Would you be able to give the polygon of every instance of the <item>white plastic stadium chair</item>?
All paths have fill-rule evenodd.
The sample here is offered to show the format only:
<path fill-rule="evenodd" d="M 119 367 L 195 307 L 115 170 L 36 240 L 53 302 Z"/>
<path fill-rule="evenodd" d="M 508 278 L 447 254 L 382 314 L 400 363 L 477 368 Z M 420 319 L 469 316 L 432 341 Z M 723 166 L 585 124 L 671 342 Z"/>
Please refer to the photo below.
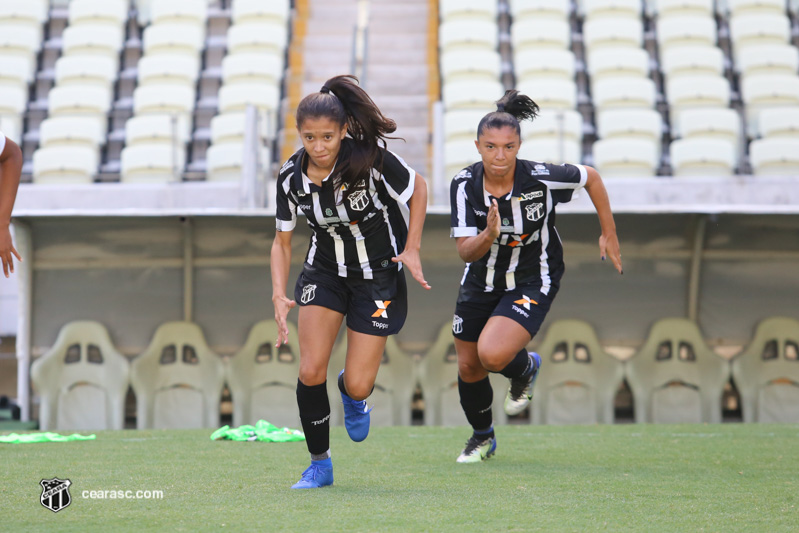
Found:
<path fill-rule="evenodd" d="M 575 82 L 567 80 L 559 80 L 555 79 L 549 80 L 546 79 L 537 81 L 526 81 L 518 85 L 518 90 L 532 99 L 543 109 L 549 110 L 572 109 L 576 108 L 577 98 L 577 87 Z"/>
<path fill-rule="evenodd" d="M 17 84 L 13 85 L 0 85 L 0 116 L 5 115 L 16 115 L 22 113 L 26 108 L 28 96 L 28 87 L 24 85 Z"/>
<path fill-rule="evenodd" d="M 653 109 L 656 102 L 656 92 L 655 83 L 649 78 L 621 77 L 623 78 L 608 78 L 599 80 L 592 85 L 593 91 L 593 99 L 595 107 L 600 112 L 611 108 L 620 109 L 631 109 L 638 108 Z"/>
<path fill-rule="evenodd" d="M 7 1 L 0 2 L 0 25 L 5 25 L 21 27 L 30 27 L 36 32 L 39 40 L 41 40 L 43 35 L 43 28 L 42 24 L 47 20 L 49 7 L 46 0 Z"/>
<path fill-rule="evenodd" d="M 35 61 L 37 52 L 40 50 L 42 41 L 36 29 L 29 26 L 17 25 L 8 22 L 0 24 L 0 52 L 4 55 L 18 55 L 23 57 L 30 61 Z"/>
<path fill-rule="evenodd" d="M 62 35 L 62 52 L 64 56 L 79 55 L 100 55 L 109 57 L 118 64 L 120 51 L 122 47 L 124 36 L 123 28 L 106 25 L 91 24 L 65 28 Z"/>
<path fill-rule="evenodd" d="M 39 184 L 60 184 L 91 183 L 97 172 L 99 161 L 99 153 L 97 149 L 83 146 L 53 146 L 55 147 L 40 148 L 33 153 L 33 182 Z"/>
<path fill-rule="evenodd" d="M 207 17 L 207 0 L 157 0 L 151 4 L 150 11 L 150 20 L 151 24 L 181 24 L 197 26 L 204 28 Z"/>
<path fill-rule="evenodd" d="M 472 141 L 476 139 L 477 133 L 477 127 L 480 121 L 490 110 L 472 109 L 459 109 L 446 112 L 444 115 L 444 129 L 446 141 L 463 140 Z"/>
<path fill-rule="evenodd" d="M 236 112 L 244 111 L 248 105 L 254 105 L 258 110 L 275 112 L 279 103 L 279 88 L 273 84 L 265 83 L 234 83 L 232 84 L 226 84 L 219 90 L 219 109 L 220 113 Z"/>
<path fill-rule="evenodd" d="M 138 85 L 140 87 L 151 85 L 184 85 L 194 89 L 199 75 L 199 58 L 180 54 L 158 54 L 142 56 L 137 65 Z"/>
<path fill-rule="evenodd" d="M 690 109 L 679 112 L 678 120 L 680 127 L 679 132 L 672 132 L 673 137 L 678 135 L 684 138 L 713 138 L 725 140 L 733 144 L 736 148 L 736 154 L 740 151 L 739 145 L 741 141 L 741 117 L 736 110 L 728 108 L 701 108 L 699 109 Z"/>
<path fill-rule="evenodd" d="M 289 19 L 291 9 L 289 0 L 273 0 L 266 2 L 262 0 L 234 0 L 231 7 L 232 11 L 232 20 L 233 24 L 251 23 L 260 24 L 258 23 L 287 24 Z"/>
<path fill-rule="evenodd" d="M 96 149 L 101 145 L 105 144 L 106 140 L 105 131 L 95 119 L 84 117 L 62 116 L 60 117 L 51 117 L 41 122 L 39 130 L 39 139 L 40 147 L 63 146 L 83 146 Z"/>
<path fill-rule="evenodd" d="M 175 142 L 182 144 L 190 141 L 191 127 L 189 117 L 184 114 L 174 115 L 160 114 L 134 116 L 125 122 L 125 142 L 128 147 L 140 144 L 162 144 L 170 145 Z"/>
<path fill-rule="evenodd" d="M 639 19 L 627 18 L 621 19 L 599 18 L 584 22 L 583 37 L 586 48 L 589 53 L 601 47 L 627 47 L 640 48 L 643 44 L 643 22 Z"/>
<path fill-rule="evenodd" d="M 121 27 L 127 19 L 129 2 L 125 0 L 71 0 L 69 6 L 69 27 L 75 27 L 85 25 L 106 25 L 114 27 Z"/>
<path fill-rule="evenodd" d="M 684 138 L 673 141 L 670 146 L 670 161 L 674 176 L 729 176 L 733 174 L 736 163 L 736 147 L 734 143 L 720 138 Z"/>
<path fill-rule="evenodd" d="M 776 74 L 796 74 L 799 69 L 799 50 L 794 46 L 785 44 L 781 45 L 755 45 L 744 47 L 736 54 L 735 69 L 744 76 Z"/>
<path fill-rule="evenodd" d="M 592 84 L 596 83 L 600 79 L 626 76 L 642 78 L 649 75 L 650 60 L 649 55 L 643 48 L 620 47 L 622 48 L 603 47 L 590 53 L 587 57 L 587 68 Z"/>
<path fill-rule="evenodd" d="M 566 20 L 570 14 L 571 8 L 571 2 L 568 0 L 510 0 L 510 12 L 513 18 L 514 24 L 527 19 L 536 20 L 540 22 L 544 19 L 548 24 L 551 19 Z"/>
<path fill-rule="evenodd" d="M 730 87 L 726 78 L 718 76 L 683 76 L 666 81 L 666 97 L 669 104 L 672 124 L 679 131 L 678 115 L 680 111 L 687 109 L 702 108 L 724 108 L 729 106 L 730 98 Z"/>
<path fill-rule="evenodd" d="M 716 46 L 717 40 L 717 28 L 714 18 L 700 16 L 692 17 L 671 17 L 657 22 L 657 40 L 661 54 L 673 47 L 692 46 Z"/>
<path fill-rule="evenodd" d="M 724 74 L 724 55 L 721 49 L 715 46 L 693 45 L 671 47 L 662 53 L 660 65 L 663 73 L 668 80 L 684 75 L 691 76 L 701 75 L 720 76 Z"/>
<path fill-rule="evenodd" d="M 55 86 L 48 94 L 48 108 L 50 116 L 71 115 L 87 115 L 95 117 L 105 125 L 106 115 L 111 106 L 112 92 L 109 88 L 96 85 L 69 85 L 67 86 Z"/>
<path fill-rule="evenodd" d="M 535 137 L 522 143 L 518 154 L 518 158 L 555 164 L 570 163 L 580 163 L 582 159 L 581 143 L 565 138 L 561 139 L 555 138 Z"/>
<path fill-rule="evenodd" d="M 545 50 L 527 49 L 515 54 L 514 59 L 514 67 L 517 83 L 529 80 L 537 80 L 543 78 L 548 78 L 568 80 L 574 80 L 575 70 L 575 57 L 573 51 L 562 49 L 553 49 Z"/>
<path fill-rule="evenodd" d="M 606 18 L 618 20 L 625 18 L 640 20 L 642 13 L 642 0 L 581 0 L 581 6 L 586 20 L 593 20 L 602 18 Z"/>
<path fill-rule="evenodd" d="M 554 48 L 561 49 L 567 49 L 571 42 L 571 29 L 567 19 L 547 19 L 545 25 L 534 19 L 515 22 L 511 27 L 511 40 L 514 52 L 517 54 L 527 49 L 550 49 Z"/>
<path fill-rule="evenodd" d="M 758 128 L 757 121 L 760 112 L 768 108 L 792 106 L 799 106 L 799 76 L 793 75 L 754 75 L 745 77 L 741 81 L 741 94 L 746 107 L 748 131 L 749 136 L 753 137 Z"/>
<path fill-rule="evenodd" d="M 786 4 L 785 0 L 726 0 L 730 15 L 734 17 L 741 16 L 766 14 L 785 15 L 786 11 Z"/>
<path fill-rule="evenodd" d="M 134 105 L 134 114 L 138 115 L 145 114 L 188 114 L 194 109 L 195 92 L 193 88 L 185 85 L 148 85 L 135 89 L 133 97 Z"/>
<path fill-rule="evenodd" d="M 55 65 L 55 80 L 57 86 L 78 85 L 97 85 L 101 87 L 110 89 L 118 74 L 116 61 L 108 56 L 95 56 L 72 55 L 59 58 Z"/>
<path fill-rule="evenodd" d="M 799 107 L 776 107 L 778 108 L 766 109 L 760 112 L 758 119 L 759 135 L 766 138 L 775 138 L 780 137 L 795 138 L 799 138 Z"/>
<path fill-rule="evenodd" d="M 23 126 L 22 113 L 8 114 L 4 114 L 0 109 L 0 131 L 2 131 L 7 138 L 12 140 L 19 144 L 22 142 Z"/>
<path fill-rule="evenodd" d="M 442 80 L 446 83 L 457 81 L 479 79 L 486 79 L 490 81 L 495 81 L 499 79 L 501 74 L 501 62 L 499 53 L 488 50 L 454 50 L 441 55 L 440 60 Z"/>
<path fill-rule="evenodd" d="M 470 165 L 475 162 L 480 160 L 480 156 L 475 145 L 474 140 L 463 139 L 459 140 L 449 141 L 445 143 L 444 151 L 445 153 L 444 157 L 446 169 L 446 174 L 447 178 L 452 178 L 463 168 Z"/>
<path fill-rule="evenodd" d="M 495 22 L 497 18 L 498 8 L 498 2 L 487 2 L 484 0 L 439 0 L 439 14 L 442 21 L 459 20 L 486 20 Z"/>
<path fill-rule="evenodd" d="M 195 57 L 203 49 L 205 34 L 204 27 L 182 24 L 160 24 L 148 26 L 143 33 L 143 48 L 145 56 L 163 53 L 172 54 L 183 54 Z"/>
<path fill-rule="evenodd" d="M 753 141 L 750 145 L 750 161 L 754 175 L 769 175 L 796 176 L 799 172 L 799 140 L 787 138 L 766 138 Z"/>
<path fill-rule="evenodd" d="M 498 46 L 498 27 L 496 23 L 484 20 L 456 20 L 443 22 L 439 27 L 439 44 L 441 53 L 464 49 L 468 50 L 481 49 L 496 51 Z"/>
<path fill-rule="evenodd" d="M 181 181 L 181 173 L 185 164 L 185 149 L 182 145 L 177 147 L 167 144 L 149 144 L 143 143 L 124 148 L 121 153 L 121 181 L 131 183 L 161 183 L 177 181 Z"/>
<path fill-rule="evenodd" d="M 786 15 L 763 14 L 732 17 L 729 22 L 730 34 L 733 47 L 734 55 L 739 53 L 745 47 L 756 45 L 779 44 L 789 44 L 791 32 L 789 19 Z"/>
<path fill-rule="evenodd" d="M 698 16 L 713 17 L 713 0 L 655 0 L 655 11 L 659 21 L 669 17 L 686 16 Z"/>
<path fill-rule="evenodd" d="M 659 147 L 663 133 L 662 115 L 657 111 L 652 109 L 612 109 L 597 113 L 597 136 L 602 139 L 617 138 L 635 138 L 649 140 Z"/>
<path fill-rule="evenodd" d="M 227 143 L 215 144 L 209 147 L 206 154 L 207 173 L 206 176 L 207 181 L 237 181 L 241 179 L 245 151 L 243 143 L 237 143 Z M 261 168 L 268 166 L 270 159 L 270 153 L 265 147 L 260 150 L 258 163 Z"/>
<path fill-rule="evenodd" d="M 461 81 L 457 82 L 445 83 L 442 89 L 444 105 L 448 112 L 453 109 L 463 109 L 468 108 L 485 109 L 486 112 L 495 109 L 495 101 L 502 97 L 504 93 L 503 86 L 499 81 L 479 80 L 465 82 Z"/>
<path fill-rule="evenodd" d="M 522 140 L 524 142 L 538 138 L 545 138 L 556 139 L 563 138 L 575 142 L 581 142 L 583 137 L 583 122 L 582 115 L 578 112 L 574 110 L 545 110 L 540 111 L 539 115 L 532 121 L 523 121 L 520 123 Z"/>
<path fill-rule="evenodd" d="M 21 87 L 26 86 L 32 82 L 34 78 L 36 63 L 35 59 L 32 55 L 12 54 L 6 54 L 0 51 L 0 85 L 17 85 Z"/>
<path fill-rule="evenodd" d="M 593 158 L 594 166 L 603 178 L 624 177 L 645 177 L 655 175 L 658 162 L 658 148 L 653 141 L 641 139 L 612 139 L 597 140 L 593 145 Z"/>
<path fill-rule="evenodd" d="M 227 42 L 228 54 L 251 53 L 269 53 L 282 54 L 285 50 L 288 40 L 288 32 L 286 24 L 258 23 L 249 24 L 235 24 L 230 27 L 227 34 Z"/>
<path fill-rule="evenodd" d="M 265 53 L 237 53 L 227 55 L 222 61 L 222 75 L 223 83 L 252 82 L 278 84 L 283 77 L 283 61 L 281 57 L 275 54 Z"/>

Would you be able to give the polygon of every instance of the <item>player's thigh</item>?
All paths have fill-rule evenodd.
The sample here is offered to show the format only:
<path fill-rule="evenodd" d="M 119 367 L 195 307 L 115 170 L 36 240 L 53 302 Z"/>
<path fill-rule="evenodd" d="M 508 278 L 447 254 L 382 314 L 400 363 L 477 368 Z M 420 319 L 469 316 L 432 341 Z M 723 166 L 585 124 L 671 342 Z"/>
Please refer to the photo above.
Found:
<path fill-rule="evenodd" d="M 347 350 L 344 373 L 344 383 L 348 394 L 355 400 L 363 400 L 371 394 L 384 353 L 387 337 L 371 335 L 355 331 L 347 328 Z"/>
<path fill-rule="evenodd" d="M 499 372 L 512 361 L 516 354 L 524 348 L 531 341 L 531 336 L 527 329 L 518 322 L 508 317 L 495 315 L 490 318 L 483 330 L 477 343 L 477 350 L 482 366 L 490 372 Z"/>
<path fill-rule="evenodd" d="M 343 313 L 317 305 L 306 305 L 299 308 L 298 327 L 300 354 L 300 365 L 299 378 L 302 383 L 308 386 L 318 385 L 324 383 L 327 377 L 327 369 L 333 347 L 339 330 L 343 320 Z"/>

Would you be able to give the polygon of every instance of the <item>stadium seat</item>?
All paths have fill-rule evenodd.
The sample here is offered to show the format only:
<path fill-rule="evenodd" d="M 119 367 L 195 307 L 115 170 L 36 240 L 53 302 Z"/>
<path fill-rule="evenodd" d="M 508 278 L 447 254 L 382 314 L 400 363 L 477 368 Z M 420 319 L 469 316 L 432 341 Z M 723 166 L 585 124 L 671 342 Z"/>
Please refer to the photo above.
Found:
<path fill-rule="evenodd" d="M 715 138 L 725 140 L 737 147 L 741 141 L 741 117 L 736 110 L 728 108 L 701 108 L 699 109 L 689 109 L 679 112 L 678 119 L 680 127 L 678 132 L 673 132 L 673 137 L 678 133 L 683 138 Z"/>
<path fill-rule="evenodd" d="M 134 91 L 133 99 L 135 115 L 150 114 L 188 114 L 193 111 L 195 102 L 195 89 L 186 85 L 172 85 L 158 84 L 139 87 Z"/>
<path fill-rule="evenodd" d="M 474 108 L 484 110 L 486 112 L 494 110 L 496 107 L 494 102 L 504 95 L 503 85 L 497 80 L 496 81 L 484 80 L 466 81 L 468 82 L 460 81 L 447 83 L 443 85 L 442 89 L 444 106 L 448 111 L 454 109 Z"/>
<path fill-rule="evenodd" d="M 446 178 L 450 179 L 453 177 L 465 167 L 470 165 L 475 162 L 480 160 L 480 155 L 474 143 L 474 138 L 472 139 L 463 139 L 447 141 L 444 146 L 445 174 Z"/>
<path fill-rule="evenodd" d="M 441 54 L 456 50 L 467 50 L 482 49 L 496 52 L 498 44 L 498 27 L 496 23 L 484 20 L 455 20 L 442 22 L 439 27 L 439 45 Z"/>
<path fill-rule="evenodd" d="M 143 33 L 143 50 L 146 57 L 157 54 L 168 54 L 172 55 L 181 54 L 196 57 L 204 46 L 205 31 L 203 27 L 185 24 L 165 24 L 161 24 L 148 26 Z M 232 43 L 228 42 L 229 48 Z"/>
<path fill-rule="evenodd" d="M 752 340 L 744 351 L 732 360 L 732 375 L 741 397 L 743 422 L 799 423 L 799 321 L 789 317 L 771 317 L 759 322 Z"/>
<path fill-rule="evenodd" d="M 799 75 L 753 75 L 742 78 L 740 84 L 742 98 L 745 104 L 748 132 L 749 136 L 753 138 L 758 129 L 757 120 L 760 112 L 765 109 L 778 107 L 799 106 Z"/>
<path fill-rule="evenodd" d="M 593 84 L 593 99 L 596 111 L 601 112 L 612 108 L 619 109 L 653 109 L 656 102 L 656 90 L 655 83 L 649 78 L 619 77 L 600 79 Z"/>
<path fill-rule="evenodd" d="M 112 92 L 110 88 L 106 88 L 96 85 L 69 85 L 61 87 L 53 87 L 48 94 L 48 110 L 51 117 L 68 115 L 73 116 L 77 115 L 95 118 L 104 134 L 107 130 L 108 124 L 107 114 L 111 106 Z"/>
<path fill-rule="evenodd" d="M 157 0 L 150 5 L 150 23 L 159 25 L 166 24 L 178 24 L 196 26 L 204 28 L 207 17 L 207 0 Z"/>
<path fill-rule="evenodd" d="M 79 55 L 101 55 L 110 57 L 118 64 L 120 51 L 123 45 L 124 35 L 122 26 L 115 27 L 109 25 L 95 24 L 87 25 L 65 27 L 62 36 L 62 52 L 64 56 Z"/>
<path fill-rule="evenodd" d="M 577 103 L 577 87 L 576 83 L 570 80 L 550 79 L 541 79 L 533 81 L 529 80 L 517 85 L 517 90 L 533 99 L 541 108 L 549 110 L 574 109 Z"/>
<path fill-rule="evenodd" d="M 498 10 L 498 2 L 487 2 L 483 0 L 439 0 L 439 13 L 441 21 L 462 20 L 485 20 L 495 22 L 497 18 Z"/>
<path fill-rule="evenodd" d="M 593 84 L 602 79 L 616 77 L 647 77 L 649 73 L 650 61 L 649 55 L 643 48 L 619 47 L 621 48 L 605 47 L 591 52 L 587 57 L 587 70 Z"/>
<path fill-rule="evenodd" d="M 227 55 L 222 61 L 222 75 L 223 83 L 233 83 L 246 82 L 279 84 L 283 76 L 283 60 L 279 55 L 268 53 L 237 53 Z"/>
<path fill-rule="evenodd" d="M 428 349 L 419 366 L 419 381 L 425 404 L 424 423 L 429 426 L 464 426 L 467 421 L 460 404 L 458 388 L 458 377 L 457 356 L 454 347 L 451 322 L 441 328 L 434 344 Z M 506 423 L 507 417 L 502 407 L 508 388 L 508 380 L 499 374 L 489 374 L 494 394 L 492 408 L 495 425 Z"/>
<path fill-rule="evenodd" d="M 445 141 L 451 141 L 458 140 L 475 141 L 477 134 L 477 128 L 481 119 L 486 115 L 489 110 L 469 109 L 459 109 L 444 113 L 444 121 Z"/>
<path fill-rule="evenodd" d="M 287 25 L 290 15 L 291 8 L 289 0 L 273 0 L 269 2 L 263 2 L 263 0 L 234 0 L 231 7 L 233 24 L 252 23 L 259 24 L 264 23 Z"/>
<path fill-rule="evenodd" d="M 799 107 L 777 107 L 763 110 L 759 113 L 758 120 L 758 134 L 763 137 L 768 138 L 786 137 L 789 138 L 799 138 Z"/>
<path fill-rule="evenodd" d="M 730 87 L 726 78 L 719 76 L 706 76 L 683 76 L 673 79 L 667 80 L 666 89 L 666 98 L 669 104 L 672 128 L 676 131 L 680 132 L 679 117 L 680 112 L 687 109 L 708 108 L 725 108 L 729 106 L 730 98 Z"/>
<path fill-rule="evenodd" d="M 719 176 L 723 177 L 732 175 L 736 166 L 736 145 L 729 140 L 720 138 L 684 138 L 673 141 L 670 146 L 670 160 L 674 176 Z"/>
<path fill-rule="evenodd" d="M 788 44 L 790 39 L 791 32 L 789 18 L 784 15 L 764 14 L 733 17 L 729 20 L 730 36 L 733 46 L 734 56 L 738 54 L 746 47 L 755 45 Z"/>
<path fill-rule="evenodd" d="M 700 16 L 690 17 L 675 17 L 659 20 L 657 24 L 657 40 L 661 55 L 672 47 L 693 46 L 717 46 L 717 28 L 714 18 Z"/>
<path fill-rule="evenodd" d="M 528 80 L 535 81 L 548 78 L 559 79 L 570 81 L 574 80 L 575 72 L 575 57 L 572 51 L 564 49 L 526 49 L 514 55 L 514 69 L 518 84 Z"/>
<path fill-rule="evenodd" d="M 182 145 L 177 146 L 161 143 L 141 143 L 124 148 L 121 153 L 121 181 L 131 183 L 160 183 L 181 181 L 181 174 L 185 165 L 186 151 Z"/>
<path fill-rule="evenodd" d="M 707 347 L 696 323 L 684 318 L 663 318 L 654 324 L 643 347 L 626 363 L 626 375 L 634 399 L 635 422 L 641 423 L 721 423 L 723 389 L 729 380 L 730 372 L 729 364 Z"/>
<path fill-rule="evenodd" d="M 13 85 L 18 85 L 22 88 L 33 82 L 36 65 L 35 57 L 31 55 L 15 54 L 6 54 L 0 51 L 0 85 L 4 86 Z"/>
<path fill-rule="evenodd" d="M 190 140 L 191 132 L 190 118 L 185 115 L 152 114 L 132 117 L 125 122 L 125 142 L 128 147 L 140 144 L 165 144 L 170 145 L 174 142 L 185 143 Z"/>
<path fill-rule="evenodd" d="M 794 46 L 785 44 L 781 45 L 773 44 L 771 45 L 753 45 L 741 49 L 736 56 L 735 68 L 742 76 L 763 75 L 795 75 L 799 69 L 799 50 Z"/>
<path fill-rule="evenodd" d="M 61 87 L 69 85 L 96 85 L 110 90 L 118 74 L 116 61 L 112 57 L 93 55 L 71 55 L 62 57 L 55 62 L 55 80 L 56 86 Z"/>
<path fill-rule="evenodd" d="M 59 116 L 46 119 L 40 124 L 39 133 L 39 147 L 46 147 L 62 145 L 71 146 L 83 146 L 96 149 L 106 142 L 105 129 L 92 117 Z"/>
<path fill-rule="evenodd" d="M 241 181 L 243 168 L 245 152 L 243 143 L 230 142 L 214 144 L 207 149 L 206 156 L 207 181 Z M 267 166 L 270 161 L 270 155 L 268 149 L 264 147 L 259 155 L 259 165 L 262 167 Z"/>
<path fill-rule="evenodd" d="M 92 183 L 97 171 L 99 163 L 99 154 L 98 149 L 84 146 L 60 146 L 40 148 L 33 153 L 33 182 L 39 184 L 61 184 Z"/>
<path fill-rule="evenodd" d="M 158 54 L 154 55 L 147 55 L 141 58 L 137 65 L 138 87 L 152 85 L 185 85 L 194 90 L 199 74 L 199 57 L 193 57 L 185 55 Z"/>
<path fill-rule="evenodd" d="M 544 369 L 536 380 L 535 399 L 532 403 L 532 422 L 538 424 L 612 424 L 614 420 L 614 402 L 616 393 L 623 380 L 624 373 L 622 362 L 605 352 L 600 344 L 593 327 L 585 321 L 565 319 L 553 322 L 549 327 L 541 344 L 536 350 L 541 357 Z"/>
<path fill-rule="evenodd" d="M 516 22 L 511 26 L 511 41 L 514 51 L 517 55 L 527 49 L 568 49 L 571 42 L 571 29 L 567 19 L 548 19 L 545 25 L 534 19 L 529 19 Z"/>
<path fill-rule="evenodd" d="M 643 24 L 640 19 L 630 18 L 617 19 L 609 18 L 597 18 L 585 22 L 583 26 L 583 40 L 587 50 L 590 53 L 602 47 L 627 47 L 640 48 L 643 44 Z"/>
<path fill-rule="evenodd" d="M 20 25 L 7 22 L 0 24 L 0 52 L 4 55 L 20 55 L 31 61 L 35 61 L 36 55 L 41 48 L 42 41 L 36 28 L 30 26 Z"/>
<path fill-rule="evenodd" d="M 21 113 L 9 114 L 4 114 L 0 111 L 0 131 L 2 131 L 6 137 L 13 140 L 18 144 L 22 142 L 23 126 L 23 122 Z"/>
<path fill-rule="evenodd" d="M 26 108 L 28 95 L 28 87 L 24 85 L 6 85 L 0 85 L 0 116 L 5 115 L 19 116 Z"/>
<path fill-rule="evenodd" d="M 230 27 L 227 34 L 227 44 L 228 54 L 251 53 L 264 53 L 283 54 L 288 41 L 288 30 L 285 24 L 280 25 L 268 23 L 252 23 L 248 24 L 235 24 Z"/>
<path fill-rule="evenodd" d="M 39 429 L 45 431 L 73 430 L 77 431 L 123 429 L 125 417 L 125 400 L 129 383 L 129 362 L 114 346 L 106 329 L 101 323 L 90 321 L 78 321 L 65 324 L 60 330 L 53 346 L 31 365 L 31 380 L 39 395 Z"/>
<path fill-rule="evenodd" d="M 750 145 L 750 161 L 754 175 L 796 176 L 799 172 L 799 139 L 777 137 L 754 140 Z"/>
<path fill-rule="evenodd" d="M 259 110 L 264 111 L 275 112 L 279 104 L 279 88 L 273 84 L 265 83 L 235 83 L 231 84 L 225 84 L 219 91 L 219 109 L 220 113 L 236 112 L 243 112 L 248 105 L 253 105 Z"/>
<path fill-rule="evenodd" d="M 219 417 L 220 399 L 225 377 L 222 359 L 210 350 L 199 326 L 188 322 L 168 322 L 158 327 L 147 349 L 131 362 L 131 384 L 137 399 L 137 429 L 162 429 L 219 428 Z"/>
<path fill-rule="evenodd" d="M 657 0 L 653 2 L 655 6 L 654 10 L 659 21 L 669 17 L 698 16 L 712 17 L 714 0 Z"/>
<path fill-rule="evenodd" d="M 477 79 L 485 79 L 491 81 L 499 80 L 501 73 L 501 63 L 499 54 L 493 50 L 457 50 L 448 52 L 440 56 L 440 71 L 442 79 L 445 83 L 456 81 L 465 81 Z"/>
<path fill-rule="evenodd" d="M 657 143 L 643 139 L 611 138 L 596 141 L 593 145 L 593 165 L 603 178 L 624 177 L 647 177 L 655 175 L 658 164 L 658 148 Z"/>
<path fill-rule="evenodd" d="M 571 2 L 568 0 L 509 0 L 510 12 L 513 18 L 514 24 L 527 19 L 540 21 L 545 20 L 548 24 L 551 19 L 562 20 L 567 20 L 571 10 Z"/>
<path fill-rule="evenodd" d="M 413 357 L 405 353 L 398 347 L 395 336 L 388 336 L 385 348 L 373 391 L 367 400 L 367 404 L 375 409 L 371 416 L 371 426 L 411 426 L 412 403 L 416 380 L 416 364 Z M 337 376 L 345 366 L 347 342 L 339 342 L 332 352 L 328 373 L 327 386 L 331 407 L 330 425 L 342 425 L 344 421 L 343 407 L 338 386 Z"/>
<path fill-rule="evenodd" d="M 212 144 L 233 143 L 242 143 L 245 137 L 246 121 L 245 113 L 241 112 L 235 113 L 227 113 L 217 115 L 211 119 L 210 127 Z M 261 129 L 261 137 L 266 136 L 267 131 L 265 121 L 260 121 Z"/>
<path fill-rule="evenodd" d="M 71 0 L 69 4 L 68 17 L 70 27 L 75 27 L 87 25 L 95 26 L 100 25 L 107 25 L 111 27 L 121 27 L 127 19 L 129 2 L 126 0 Z M 80 28 L 87 32 L 89 28 Z"/>
<path fill-rule="evenodd" d="M 259 420 L 265 420 L 279 427 L 297 427 L 300 423 L 295 391 L 299 374 L 299 343 L 296 328 L 293 323 L 289 322 L 289 342 L 276 349 L 274 344 L 278 336 L 278 329 L 275 320 L 264 320 L 255 324 L 250 330 L 244 346 L 230 358 L 226 367 L 227 381 L 233 401 L 233 426 L 239 426 L 244 424 L 253 425 Z"/>
<path fill-rule="evenodd" d="M 644 139 L 652 142 L 657 148 L 661 148 L 661 141 L 663 133 L 663 122 L 660 112 L 650 109 L 610 109 L 597 114 L 597 136 L 601 139 L 619 138 Z M 657 153 L 658 159 L 662 149 L 658 149 Z"/>
<path fill-rule="evenodd" d="M 721 49 L 714 46 L 695 45 L 691 46 L 674 46 L 662 53 L 660 65 L 665 78 L 670 80 L 680 76 L 695 76 L 699 75 L 714 76 L 722 76 L 724 72 L 724 55 Z"/>
<path fill-rule="evenodd" d="M 726 0 L 730 15 L 734 17 L 741 16 L 747 16 L 764 14 L 779 15 L 785 15 L 786 9 L 786 0 Z"/>
<path fill-rule="evenodd" d="M 542 110 L 538 116 L 532 121 L 522 121 L 520 125 L 521 127 L 521 134 L 523 142 L 543 137 L 554 139 L 562 138 L 576 142 L 581 142 L 583 137 L 583 121 L 582 116 L 579 112 L 572 110 Z"/>
<path fill-rule="evenodd" d="M 566 138 L 560 139 L 556 137 L 547 138 L 541 137 L 534 137 L 523 142 L 518 153 L 519 158 L 533 161 L 557 164 L 568 163 L 579 164 L 582 160 L 582 153 L 581 144 L 575 140 Z"/>
<path fill-rule="evenodd" d="M 586 21 L 604 18 L 618 20 L 626 18 L 636 20 L 640 20 L 642 12 L 642 0 L 582 0 L 579 2 Z"/>
<path fill-rule="evenodd" d="M 48 4 L 47 0 L 27 0 L 25 1 L 8 1 L 0 2 L 0 25 L 5 26 L 29 27 L 34 29 L 40 41 L 43 36 L 43 24 L 48 18 Z"/>

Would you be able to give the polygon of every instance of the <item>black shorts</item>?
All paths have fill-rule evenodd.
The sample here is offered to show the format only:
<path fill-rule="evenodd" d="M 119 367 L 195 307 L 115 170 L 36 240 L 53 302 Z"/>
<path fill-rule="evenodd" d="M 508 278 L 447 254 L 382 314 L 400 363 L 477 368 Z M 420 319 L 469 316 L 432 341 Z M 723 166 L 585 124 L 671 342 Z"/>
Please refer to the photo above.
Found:
<path fill-rule="evenodd" d="M 477 342 L 482 331 L 491 316 L 502 316 L 510 318 L 524 327 L 533 338 L 539 330 L 550 308 L 553 299 L 539 292 L 539 288 L 523 286 L 510 291 L 494 292 L 477 294 L 461 290 L 456 305 L 452 328 L 454 337 L 467 342 Z"/>
<path fill-rule="evenodd" d="M 386 336 L 398 333 L 404 324 L 407 314 L 407 287 L 403 270 L 393 270 L 376 272 L 373 279 L 346 278 L 317 269 L 306 263 L 295 285 L 294 298 L 299 306 L 314 305 L 324 307 L 346 315 L 347 327 L 356 332 L 377 336 Z"/>

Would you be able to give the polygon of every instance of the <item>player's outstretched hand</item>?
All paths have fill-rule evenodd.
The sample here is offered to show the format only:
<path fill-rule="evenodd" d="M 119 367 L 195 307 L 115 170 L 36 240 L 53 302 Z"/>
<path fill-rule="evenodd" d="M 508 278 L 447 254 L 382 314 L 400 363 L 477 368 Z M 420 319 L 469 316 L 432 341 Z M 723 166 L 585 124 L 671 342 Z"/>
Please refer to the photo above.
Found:
<path fill-rule="evenodd" d="M 404 266 L 408 269 L 413 277 L 424 289 L 429 290 L 432 288 L 425 279 L 422 268 L 418 249 L 406 249 L 398 256 L 392 258 L 392 262 L 397 263 L 402 262 Z"/>
<path fill-rule="evenodd" d="M 22 261 L 22 258 L 13 245 L 9 229 L 6 227 L 4 230 L 0 230 L 0 258 L 2 261 L 3 273 L 7 279 L 14 270 L 13 257 L 16 257 L 18 261 Z"/>
<path fill-rule="evenodd" d="M 288 344 L 289 340 L 289 334 L 287 324 L 287 316 L 290 309 L 296 307 L 296 301 L 288 299 L 285 295 L 279 297 L 273 298 L 273 302 L 275 311 L 275 318 L 278 328 L 278 337 L 275 346 L 279 347 L 283 344 Z"/>
<path fill-rule="evenodd" d="M 623 275 L 623 270 L 619 242 L 616 233 L 614 232 L 610 234 L 602 234 L 599 238 L 599 244 L 601 259 L 604 261 L 606 257 L 609 257 L 614 266 L 619 273 Z"/>

